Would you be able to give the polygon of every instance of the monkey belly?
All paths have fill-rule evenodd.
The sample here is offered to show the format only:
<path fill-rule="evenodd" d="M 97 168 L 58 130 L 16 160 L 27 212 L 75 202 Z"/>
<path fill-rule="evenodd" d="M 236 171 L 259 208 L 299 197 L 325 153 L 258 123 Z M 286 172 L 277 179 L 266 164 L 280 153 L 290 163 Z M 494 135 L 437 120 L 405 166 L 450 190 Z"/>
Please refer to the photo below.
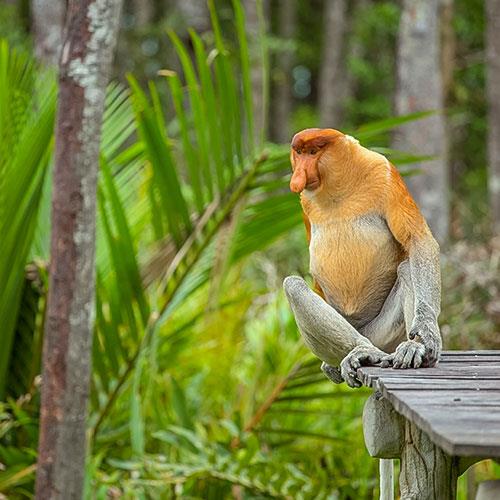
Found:
<path fill-rule="evenodd" d="M 383 218 L 371 215 L 345 220 L 334 220 L 327 223 L 313 224 L 311 230 L 310 255 L 310 267 L 311 273 L 324 292 L 326 301 L 340 312 L 356 328 L 362 327 L 378 315 L 397 278 L 397 267 L 404 257 L 399 243 L 395 240 Z"/>

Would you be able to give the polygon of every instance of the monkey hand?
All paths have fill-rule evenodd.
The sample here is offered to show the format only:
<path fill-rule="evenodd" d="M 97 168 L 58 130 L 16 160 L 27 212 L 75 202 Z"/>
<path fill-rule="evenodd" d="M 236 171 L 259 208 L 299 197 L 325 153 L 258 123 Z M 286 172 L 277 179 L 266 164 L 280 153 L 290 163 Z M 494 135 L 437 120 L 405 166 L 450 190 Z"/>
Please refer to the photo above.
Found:
<path fill-rule="evenodd" d="M 404 342 L 403 342 L 397 347 L 395 352 L 383 358 L 381 365 L 383 367 L 387 367 L 391 366 L 394 368 L 398 369 L 418 368 L 422 366 L 425 354 L 425 349 L 424 345 L 414 340 L 409 340 Z"/>
<path fill-rule="evenodd" d="M 423 358 L 422 366 L 431 367 L 435 366 L 438 362 L 441 351 L 442 345 L 440 330 L 436 319 L 428 316 L 422 319 L 421 320 L 417 315 L 408 335 L 410 339 L 415 339 L 422 344 L 425 350 Z"/>
<path fill-rule="evenodd" d="M 353 388 L 361 387 L 362 383 L 357 377 L 357 369 L 364 365 L 372 366 L 380 364 L 387 356 L 384 352 L 372 345 L 359 345 L 352 350 L 342 361 L 340 365 L 341 374 L 347 385 Z"/>
<path fill-rule="evenodd" d="M 383 358 L 382 363 L 383 367 L 391 366 L 395 368 L 403 369 L 435 366 L 438 362 L 441 349 L 441 338 L 438 323 L 433 319 L 428 318 L 419 322 L 415 321 L 408 335 L 410 340 L 403 342 L 397 347 L 395 352 Z"/>

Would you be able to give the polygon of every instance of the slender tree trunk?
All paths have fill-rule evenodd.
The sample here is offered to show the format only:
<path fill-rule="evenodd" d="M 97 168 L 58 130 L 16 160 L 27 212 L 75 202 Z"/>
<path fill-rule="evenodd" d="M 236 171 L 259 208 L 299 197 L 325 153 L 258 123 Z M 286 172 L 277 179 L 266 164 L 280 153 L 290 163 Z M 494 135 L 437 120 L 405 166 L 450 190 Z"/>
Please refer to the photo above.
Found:
<path fill-rule="evenodd" d="M 454 14 L 454 6 L 455 0 L 441 0 L 440 13 L 441 35 L 441 61 L 442 75 L 443 97 L 444 109 L 448 108 L 451 96 L 455 67 L 456 37 L 453 24 Z M 454 140 L 458 139 L 453 132 L 453 124 L 451 120 L 445 120 L 446 143 L 450 152 L 447 156 L 447 162 L 448 182 L 450 191 L 452 191 L 456 185 L 458 177 L 458 166 L 452 154 Z M 457 206 L 451 205 L 449 217 L 450 221 L 450 226 L 449 230 L 452 237 L 457 237 L 459 228 L 457 224 L 458 220 Z"/>
<path fill-rule="evenodd" d="M 440 12 L 441 28 L 441 61 L 443 84 L 443 99 L 446 104 L 453 84 L 453 77 L 455 66 L 455 62 L 456 42 L 455 33 L 453 25 L 454 11 L 454 0 L 441 0 Z"/>
<path fill-rule="evenodd" d="M 346 62 L 352 59 L 361 59 L 366 56 L 364 45 L 360 37 L 353 33 L 354 23 L 357 18 L 363 16 L 365 13 L 365 9 L 370 8 L 371 0 L 354 0 L 348 23 L 350 32 L 349 35 L 348 46 L 346 50 Z M 353 73 L 348 71 L 347 65 L 344 64 L 345 83 L 343 95 L 344 103 L 355 97 L 359 85 L 359 81 Z"/>
<path fill-rule="evenodd" d="M 62 34 L 66 11 L 66 0 L 32 0 L 31 8 L 32 22 L 32 28 L 34 36 L 34 40 L 35 52 L 38 59 L 50 65 L 56 65 L 59 58 L 62 41 Z"/>
<path fill-rule="evenodd" d="M 254 136 L 257 140 L 257 142 L 261 142 L 267 138 L 267 134 L 268 122 L 267 118 L 268 102 L 268 72 L 266 56 L 267 52 L 265 45 L 264 36 L 267 31 L 267 27 L 269 16 L 269 3 L 264 0 L 243 0 L 246 20 L 246 28 L 250 43 L 250 47 L 255 50 L 251 54 L 251 77 L 253 93 L 254 127 Z"/>
<path fill-rule="evenodd" d="M 145 27 L 153 21 L 155 13 L 155 6 L 153 0 L 133 0 L 132 4 L 136 27 L 141 28 Z"/>
<path fill-rule="evenodd" d="M 397 55 L 397 87 L 395 99 L 396 115 L 403 115 L 420 111 L 435 110 L 436 114 L 414 123 L 410 123 L 399 128 L 394 138 L 395 148 L 421 155 L 431 155 L 437 158 L 417 165 L 423 170 L 421 174 L 408 178 L 407 182 L 412 193 L 423 212 L 437 240 L 443 245 L 447 242 L 449 231 L 449 213 L 447 155 L 441 65 L 439 10 L 439 0 L 404 0 L 400 24 Z"/>
<path fill-rule="evenodd" d="M 492 222 L 492 228 L 494 235 L 500 235 L 500 35 L 500 0 L 486 0 L 486 19 L 487 23 L 486 38 L 487 66 L 487 85 L 488 113 L 488 157 L 489 161 L 488 184 L 490 204 L 490 215 Z"/>
<path fill-rule="evenodd" d="M 177 8 L 180 12 L 186 26 L 193 29 L 198 32 L 204 32 L 210 29 L 210 17 L 207 4 L 207 0 L 177 0 Z"/>
<path fill-rule="evenodd" d="M 86 448 L 86 421 L 91 365 L 91 348 L 94 310 L 95 222 L 96 188 L 101 128 L 106 86 L 118 29 L 121 0 L 70 0 L 60 66 L 58 113 L 56 128 L 55 168 L 53 182 L 51 260 L 49 294 L 44 344 L 42 380 L 41 424 L 36 484 L 36 499 L 41 500 L 69 500 L 82 498 Z"/>
<path fill-rule="evenodd" d="M 289 142 L 291 138 L 290 121 L 292 106 L 292 79 L 291 75 L 294 59 L 292 50 L 288 48 L 278 54 L 276 63 L 277 75 L 274 86 L 274 97 L 273 101 L 274 107 L 273 119 L 271 123 L 272 131 L 272 139 L 279 143 Z M 278 23 L 278 36 L 284 41 L 292 41 L 295 33 L 296 25 L 296 9 L 297 5 L 295 0 L 279 0 Z"/>
<path fill-rule="evenodd" d="M 319 97 L 320 123 L 322 127 L 339 128 L 342 117 L 343 103 L 346 90 L 346 74 L 343 59 L 345 52 L 345 42 L 347 7 L 347 0 L 329 0 L 325 2 L 323 51 L 319 83 Z"/>

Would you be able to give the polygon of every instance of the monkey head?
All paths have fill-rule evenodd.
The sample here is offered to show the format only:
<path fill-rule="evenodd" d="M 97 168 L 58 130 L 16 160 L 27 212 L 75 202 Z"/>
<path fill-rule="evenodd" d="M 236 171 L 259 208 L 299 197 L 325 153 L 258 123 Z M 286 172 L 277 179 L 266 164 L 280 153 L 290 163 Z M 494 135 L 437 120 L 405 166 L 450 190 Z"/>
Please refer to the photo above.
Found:
<path fill-rule="evenodd" d="M 330 129 L 310 128 L 312 129 L 306 129 L 298 133 L 293 137 L 291 145 L 291 163 L 293 172 L 290 182 L 290 188 L 292 192 L 299 193 L 304 190 L 315 191 L 320 188 L 328 166 L 328 158 L 334 145 L 339 139 L 349 137 L 336 130 Z"/>

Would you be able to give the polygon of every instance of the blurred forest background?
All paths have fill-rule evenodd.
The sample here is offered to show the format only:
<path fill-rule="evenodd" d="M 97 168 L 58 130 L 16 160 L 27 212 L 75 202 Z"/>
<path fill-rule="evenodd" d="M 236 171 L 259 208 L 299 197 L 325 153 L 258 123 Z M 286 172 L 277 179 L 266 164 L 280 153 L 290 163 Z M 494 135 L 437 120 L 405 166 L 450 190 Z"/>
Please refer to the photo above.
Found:
<path fill-rule="evenodd" d="M 98 198 L 96 319 L 89 431 L 90 445 L 85 484 L 87 498 L 198 498 L 202 499 L 299 498 L 378 499 L 377 462 L 367 455 L 362 438 L 361 411 L 368 392 L 329 384 L 303 345 L 280 287 L 284 277 L 291 274 L 308 275 L 308 255 L 298 199 L 287 191 L 289 166 L 286 145 L 295 131 L 316 125 L 341 129 L 389 156 L 406 177 L 442 246 L 444 290 L 440 321 L 446 349 L 500 349 L 500 2 L 496 0 L 271 0 L 265 1 L 125 0 L 103 127 Z M 0 338 L 0 498 L 32 498 L 38 438 L 40 362 L 48 282 L 51 173 L 56 95 L 55 66 L 59 56 L 66 5 L 62 0 L 4 0 L 0 1 L 0 232 L 4 257 L 0 263 Z M 472 498 L 475 481 L 500 476 L 499 465 L 483 461 L 459 481 L 459 498 Z"/>

